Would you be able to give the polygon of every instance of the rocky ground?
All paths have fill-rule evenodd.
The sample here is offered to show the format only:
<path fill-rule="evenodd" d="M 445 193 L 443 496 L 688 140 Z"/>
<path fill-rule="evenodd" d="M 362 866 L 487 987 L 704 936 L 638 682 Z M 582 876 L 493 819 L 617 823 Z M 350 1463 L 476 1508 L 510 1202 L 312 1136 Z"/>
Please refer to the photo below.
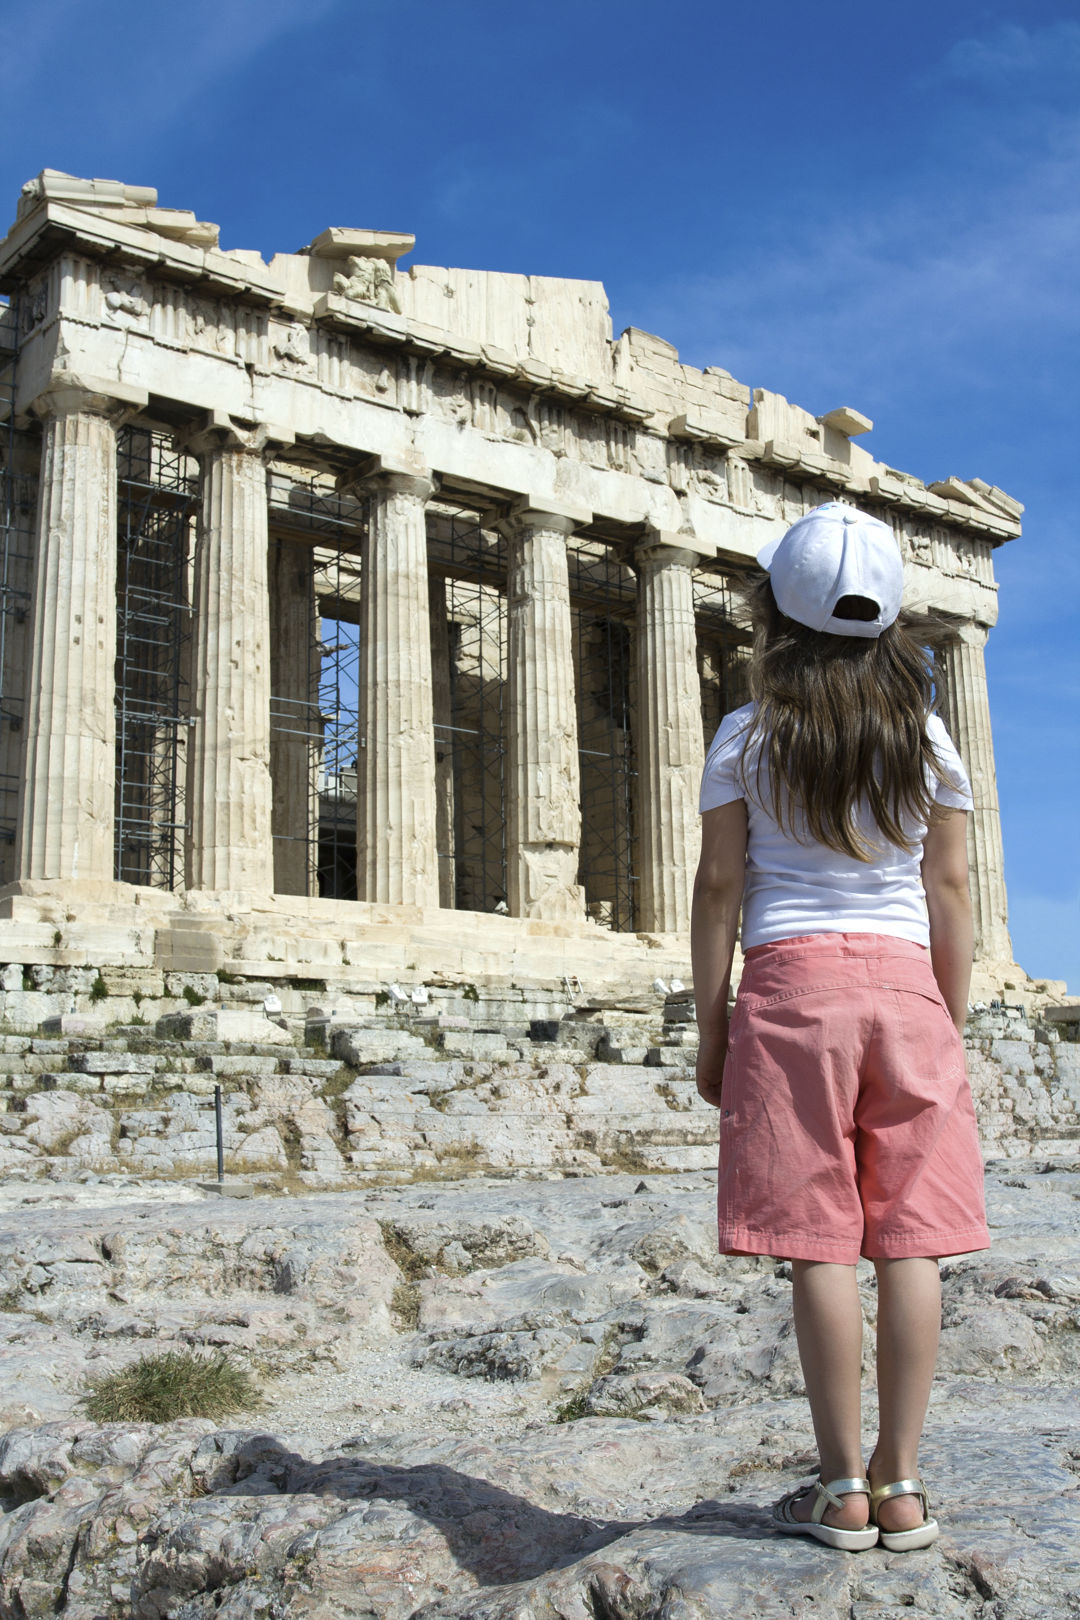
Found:
<path fill-rule="evenodd" d="M 710 1173 L 477 1178 L 288 1197 L 208 1198 L 192 1187 L 93 1174 L 9 1184 L 0 1199 L 0 1493 L 0 1615 L 167 1620 L 377 1620 L 705 1620 L 716 1615 L 889 1618 L 905 1613 L 1001 1620 L 1080 1615 L 1080 1206 L 1080 1160 L 993 1164 L 988 1183 L 994 1250 L 945 1263 L 945 1333 L 923 1464 L 944 1534 L 923 1553 L 845 1555 L 770 1531 L 768 1504 L 815 1466 L 790 1322 L 790 1286 L 784 1265 L 715 1256 Z M 153 1347 L 223 1346 L 258 1375 L 267 1399 L 262 1411 L 222 1425 L 196 1419 L 162 1426 L 88 1423 L 78 1400 L 87 1374 L 121 1365 Z M 868 1326 L 876 1309 L 871 1270 L 861 1283 Z"/>

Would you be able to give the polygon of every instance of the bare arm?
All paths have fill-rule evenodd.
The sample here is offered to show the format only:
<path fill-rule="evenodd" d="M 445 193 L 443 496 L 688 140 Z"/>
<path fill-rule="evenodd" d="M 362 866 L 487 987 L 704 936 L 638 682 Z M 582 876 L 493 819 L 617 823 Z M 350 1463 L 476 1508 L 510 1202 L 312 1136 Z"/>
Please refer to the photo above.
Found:
<path fill-rule="evenodd" d="M 714 1106 L 720 1107 L 721 1084 L 728 1037 L 727 1005 L 733 956 L 744 884 L 747 837 L 747 815 L 744 801 L 736 801 L 704 813 L 702 820 L 702 850 L 694 888 L 691 928 L 691 947 L 696 1010 L 700 1042 L 697 1066 L 697 1084 L 700 1095 Z"/>
<path fill-rule="evenodd" d="M 968 878 L 967 834 L 967 811 L 951 810 L 929 828 L 926 836 L 921 870 L 929 917 L 932 965 L 936 980 L 956 1026 L 962 1032 L 966 1016 L 974 947 L 971 903 Z"/>

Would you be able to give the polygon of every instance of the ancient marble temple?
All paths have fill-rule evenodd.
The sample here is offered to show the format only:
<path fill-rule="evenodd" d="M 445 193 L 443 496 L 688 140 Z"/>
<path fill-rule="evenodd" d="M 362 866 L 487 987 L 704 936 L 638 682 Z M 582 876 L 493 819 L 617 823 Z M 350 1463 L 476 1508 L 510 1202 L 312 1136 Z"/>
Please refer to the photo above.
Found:
<path fill-rule="evenodd" d="M 720 366 L 688 367 L 664 339 L 633 328 L 614 338 L 600 283 L 396 263 L 415 247 L 411 235 L 331 226 L 300 251 L 273 256 L 219 246 L 218 227 L 158 204 L 154 189 L 45 171 L 26 185 L 0 255 L 0 433 L 3 444 L 0 904 L 12 956 L 165 967 L 373 980 L 402 973 L 634 979 L 684 967 L 703 749 L 724 712 L 744 700 L 748 632 L 739 592 L 763 543 L 824 498 L 851 501 L 889 521 L 904 552 L 910 600 L 948 615 L 958 634 L 940 669 L 946 717 L 975 783 L 970 832 L 979 956 L 988 963 L 1011 959 L 983 647 L 998 610 L 992 551 L 1020 534 L 1020 505 L 981 478 L 925 483 L 878 461 L 861 443 L 872 422 L 844 405 L 817 418 L 768 390 L 749 391 Z"/>

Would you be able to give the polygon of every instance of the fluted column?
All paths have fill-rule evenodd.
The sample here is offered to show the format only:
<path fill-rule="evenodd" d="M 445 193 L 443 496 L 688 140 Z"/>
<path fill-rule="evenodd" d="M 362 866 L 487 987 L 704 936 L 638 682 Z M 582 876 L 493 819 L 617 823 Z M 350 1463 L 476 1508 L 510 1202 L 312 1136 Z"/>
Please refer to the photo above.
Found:
<path fill-rule="evenodd" d="M 36 400 L 33 411 L 43 418 L 24 772 L 21 786 L 16 870 L 22 879 L 112 880 L 114 868 L 116 592 L 116 427 L 129 405 L 75 385 L 58 385 Z"/>
<path fill-rule="evenodd" d="M 361 579 L 359 710 L 360 743 L 357 820 L 357 897 L 371 902 L 439 906 L 433 705 L 425 507 L 434 485 L 427 472 L 384 472 L 369 485 L 369 519 Z"/>
<path fill-rule="evenodd" d="M 316 844 L 316 731 L 319 725 L 317 699 L 318 687 L 315 591 L 311 547 L 276 539 L 270 552 L 271 692 L 270 768 L 273 787 L 273 852 L 275 893 L 309 896 L 314 890 Z"/>
<path fill-rule="evenodd" d="M 455 906 L 456 883 L 452 710 L 450 668 L 450 646 L 445 578 L 433 576 L 429 582 L 429 609 L 435 739 L 436 832 L 438 857 L 440 908 L 451 909 Z"/>
<path fill-rule="evenodd" d="M 271 892 L 273 888 L 272 791 L 270 768 L 270 630 L 268 570 L 267 450 L 264 432 L 213 427 L 190 442 L 202 466 L 202 499 L 195 554 L 192 698 L 195 723 L 189 755 L 188 808 L 190 823 L 188 887 L 195 889 Z"/>
<path fill-rule="evenodd" d="M 961 625 L 956 643 L 944 652 L 944 689 L 947 726 L 971 779 L 974 807 L 968 826 L 969 853 L 976 957 L 987 960 L 1011 962 L 1012 950 L 1008 930 L 1003 848 L 984 654 L 988 631 L 984 626 L 971 622 Z"/>
<path fill-rule="evenodd" d="M 578 882 L 581 830 L 580 777 L 566 538 L 592 514 L 539 509 L 522 503 L 505 526 L 508 539 L 508 693 L 509 705 L 507 800 L 508 845 L 508 902 L 511 915 L 573 921 L 584 915 L 584 893 Z"/>
<path fill-rule="evenodd" d="M 700 846 L 697 804 L 704 758 L 700 688 L 697 663 L 692 569 L 698 554 L 680 547 L 674 535 L 671 543 L 649 542 L 638 549 L 637 669 L 638 721 L 635 739 L 638 767 L 638 815 L 640 842 L 639 928 L 656 933 L 689 929 L 692 887 Z"/>

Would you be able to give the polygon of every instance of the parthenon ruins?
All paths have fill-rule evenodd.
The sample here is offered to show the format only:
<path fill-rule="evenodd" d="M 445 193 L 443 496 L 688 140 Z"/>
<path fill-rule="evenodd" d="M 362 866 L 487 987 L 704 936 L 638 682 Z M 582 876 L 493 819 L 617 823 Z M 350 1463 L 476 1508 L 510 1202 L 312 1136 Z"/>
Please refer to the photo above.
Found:
<path fill-rule="evenodd" d="M 911 601 L 947 614 L 958 634 L 940 669 L 946 720 L 972 775 L 977 804 L 970 826 L 978 955 L 985 964 L 1011 961 L 984 652 L 998 610 L 992 551 L 1020 534 L 1020 504 L 978 477 L 926 484 L 875 459 L 860 441 L 872 422 L 843 405 L 817 418 L 771 391 L 749 390 L 718 366 L 691 368 L 665 340 L 631 327 L 615 339 L 600 283 L 396 263 L 415 247 L 412 235 L 332 226 L 291 254 L 219 248 L 218 227 L 158 203 L 154 189 L 45 171 L 25 186 L 0 255 L 0 430 L 3 443 L 0 580 L 0 910 L 12 960 L 86 962 L 298 978 L 597 975 L 630 983 L 685 969 L 703 748 L 726 710 L 743 701 L 748 635 L 738 592 L 764 542 L 822 499 L 850 500 L 890 522 L 903 549 Z"/>

